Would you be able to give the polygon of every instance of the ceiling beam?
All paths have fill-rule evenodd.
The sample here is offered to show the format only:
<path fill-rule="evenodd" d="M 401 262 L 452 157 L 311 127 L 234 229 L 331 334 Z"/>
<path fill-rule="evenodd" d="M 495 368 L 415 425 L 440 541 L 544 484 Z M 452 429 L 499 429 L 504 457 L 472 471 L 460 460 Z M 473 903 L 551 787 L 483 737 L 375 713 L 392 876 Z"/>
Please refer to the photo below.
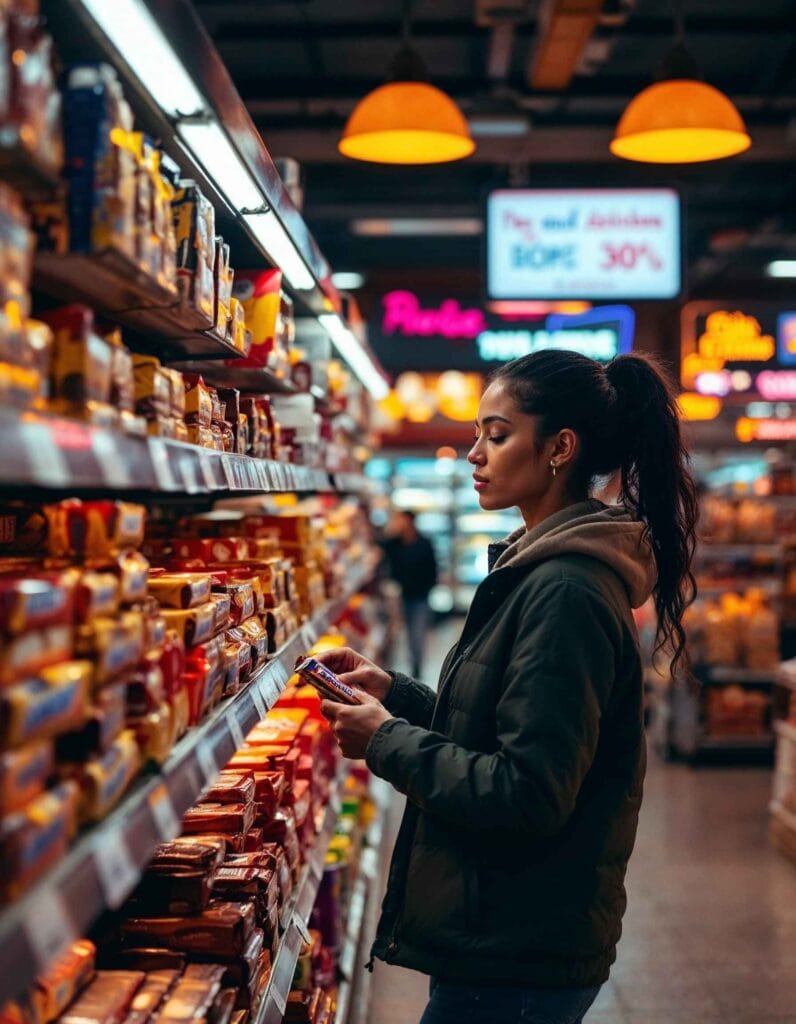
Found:
<path fill-rule="evenodd" d="M 581 61 L 586 45 L 595 30 L 604 0 L 543 0 L 538 17 L 539 35 L 533 47 L 529 60 L 528 81 L 532 88 L 540 90 L 563 90 L 569 86 Z"/>

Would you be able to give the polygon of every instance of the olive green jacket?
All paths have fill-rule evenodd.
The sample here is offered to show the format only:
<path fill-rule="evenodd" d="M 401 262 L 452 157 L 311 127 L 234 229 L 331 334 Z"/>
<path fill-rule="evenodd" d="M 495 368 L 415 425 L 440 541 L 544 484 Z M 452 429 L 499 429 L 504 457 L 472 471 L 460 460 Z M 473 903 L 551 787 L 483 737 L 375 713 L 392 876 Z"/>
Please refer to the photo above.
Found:
<path fill-rule="evenodd" d="M 641 527 L 626 512 L 591 501 L 571 506 L 528 533 L 522 529 L 489 554 L 500 557 L 474 597 L 461 638 L 443 665 L 437 692 L 397 673 L 386 705 L 394 716 L 376 732 L 366 753 L 370 769 L 407 796 L 407 808 L 395 846 L 373 956 L 442 978 L 498 984 L 559 987 L 592 986 L 606 981 L 620 935 L 625 902 L 624 874 L 635 839 L 645 765 L 641 662 L 631 609 L 649 597 L 654 581 L 653 561 Z"/>

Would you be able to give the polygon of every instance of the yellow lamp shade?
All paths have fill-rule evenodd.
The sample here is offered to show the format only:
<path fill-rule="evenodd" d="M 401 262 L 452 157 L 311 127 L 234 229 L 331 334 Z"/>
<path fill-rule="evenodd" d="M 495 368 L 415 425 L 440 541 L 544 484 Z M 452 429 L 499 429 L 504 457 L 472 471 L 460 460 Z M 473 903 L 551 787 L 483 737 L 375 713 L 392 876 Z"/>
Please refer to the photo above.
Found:
<path fill-rule="evenodd" d="M 743 120 L 732 102 L 722 92 L 707 84 L 693 79 L 670 79 L 653 84 L 637 95 L 629 104 L 620 120 L 610 147 L 612 153 L 621 158 L 650 163 L 691 163 L 725 158 L 745 151 L 752 144 Z"/>
<path fill-rule="evenodd" d="M 339 143 L 340 153 L 353 159 L 386 164 L 426 164 L 448 162 L 461 159 L 471 154 L 475 148 L 466 120 L 454 101 L 442 91 L 425 82 L 395 81 L 377 88 L 362 99 L 351 114 Z"/>

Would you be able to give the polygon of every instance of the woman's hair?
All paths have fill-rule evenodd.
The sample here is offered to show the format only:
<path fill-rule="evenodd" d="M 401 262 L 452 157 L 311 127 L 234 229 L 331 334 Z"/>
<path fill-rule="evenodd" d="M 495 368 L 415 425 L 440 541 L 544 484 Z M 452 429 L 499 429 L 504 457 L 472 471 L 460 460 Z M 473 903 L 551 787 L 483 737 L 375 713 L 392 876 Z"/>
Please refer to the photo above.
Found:
<path fill-rule="evenodd" d="M 696 485 L 689 469 L 690 458 L 682 440 L 674 390 L 655 361 L 646 355 L 622 355 L 605 366 L 572 351 L 548 350 L 521 357 L 501 367 L 491 379 L 502 382 L 524 413 L 539 417 L 539 444 L 565 427 L 576 432 L 581 448 L 568 480 L 568 490 L 577 499 L 587 496 L 595 477 L 621 471 L 620 502 L 645 525 L 657 566 L 657 581 L 654 591 L 657 619 L 657 651 L 671 642 L 673 669 L 685 650 L 685 634 L 681 620 L 686 607 L 694 600 L 696 589 L 691 567 L 696 540 L 695 529 L 698 512 Z"/>

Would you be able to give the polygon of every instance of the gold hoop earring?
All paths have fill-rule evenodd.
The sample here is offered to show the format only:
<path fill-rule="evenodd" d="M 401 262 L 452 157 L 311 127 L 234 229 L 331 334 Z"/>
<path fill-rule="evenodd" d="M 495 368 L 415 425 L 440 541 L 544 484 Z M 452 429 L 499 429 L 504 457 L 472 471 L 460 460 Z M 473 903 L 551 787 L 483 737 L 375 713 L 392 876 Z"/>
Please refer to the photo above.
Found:
<path fill-rule="evenodd" d="M 556 474 L 557 467 L 553 460 L 551 460 L 550 465 L 552 469 L 552 474 L 554 478 Z"/>

